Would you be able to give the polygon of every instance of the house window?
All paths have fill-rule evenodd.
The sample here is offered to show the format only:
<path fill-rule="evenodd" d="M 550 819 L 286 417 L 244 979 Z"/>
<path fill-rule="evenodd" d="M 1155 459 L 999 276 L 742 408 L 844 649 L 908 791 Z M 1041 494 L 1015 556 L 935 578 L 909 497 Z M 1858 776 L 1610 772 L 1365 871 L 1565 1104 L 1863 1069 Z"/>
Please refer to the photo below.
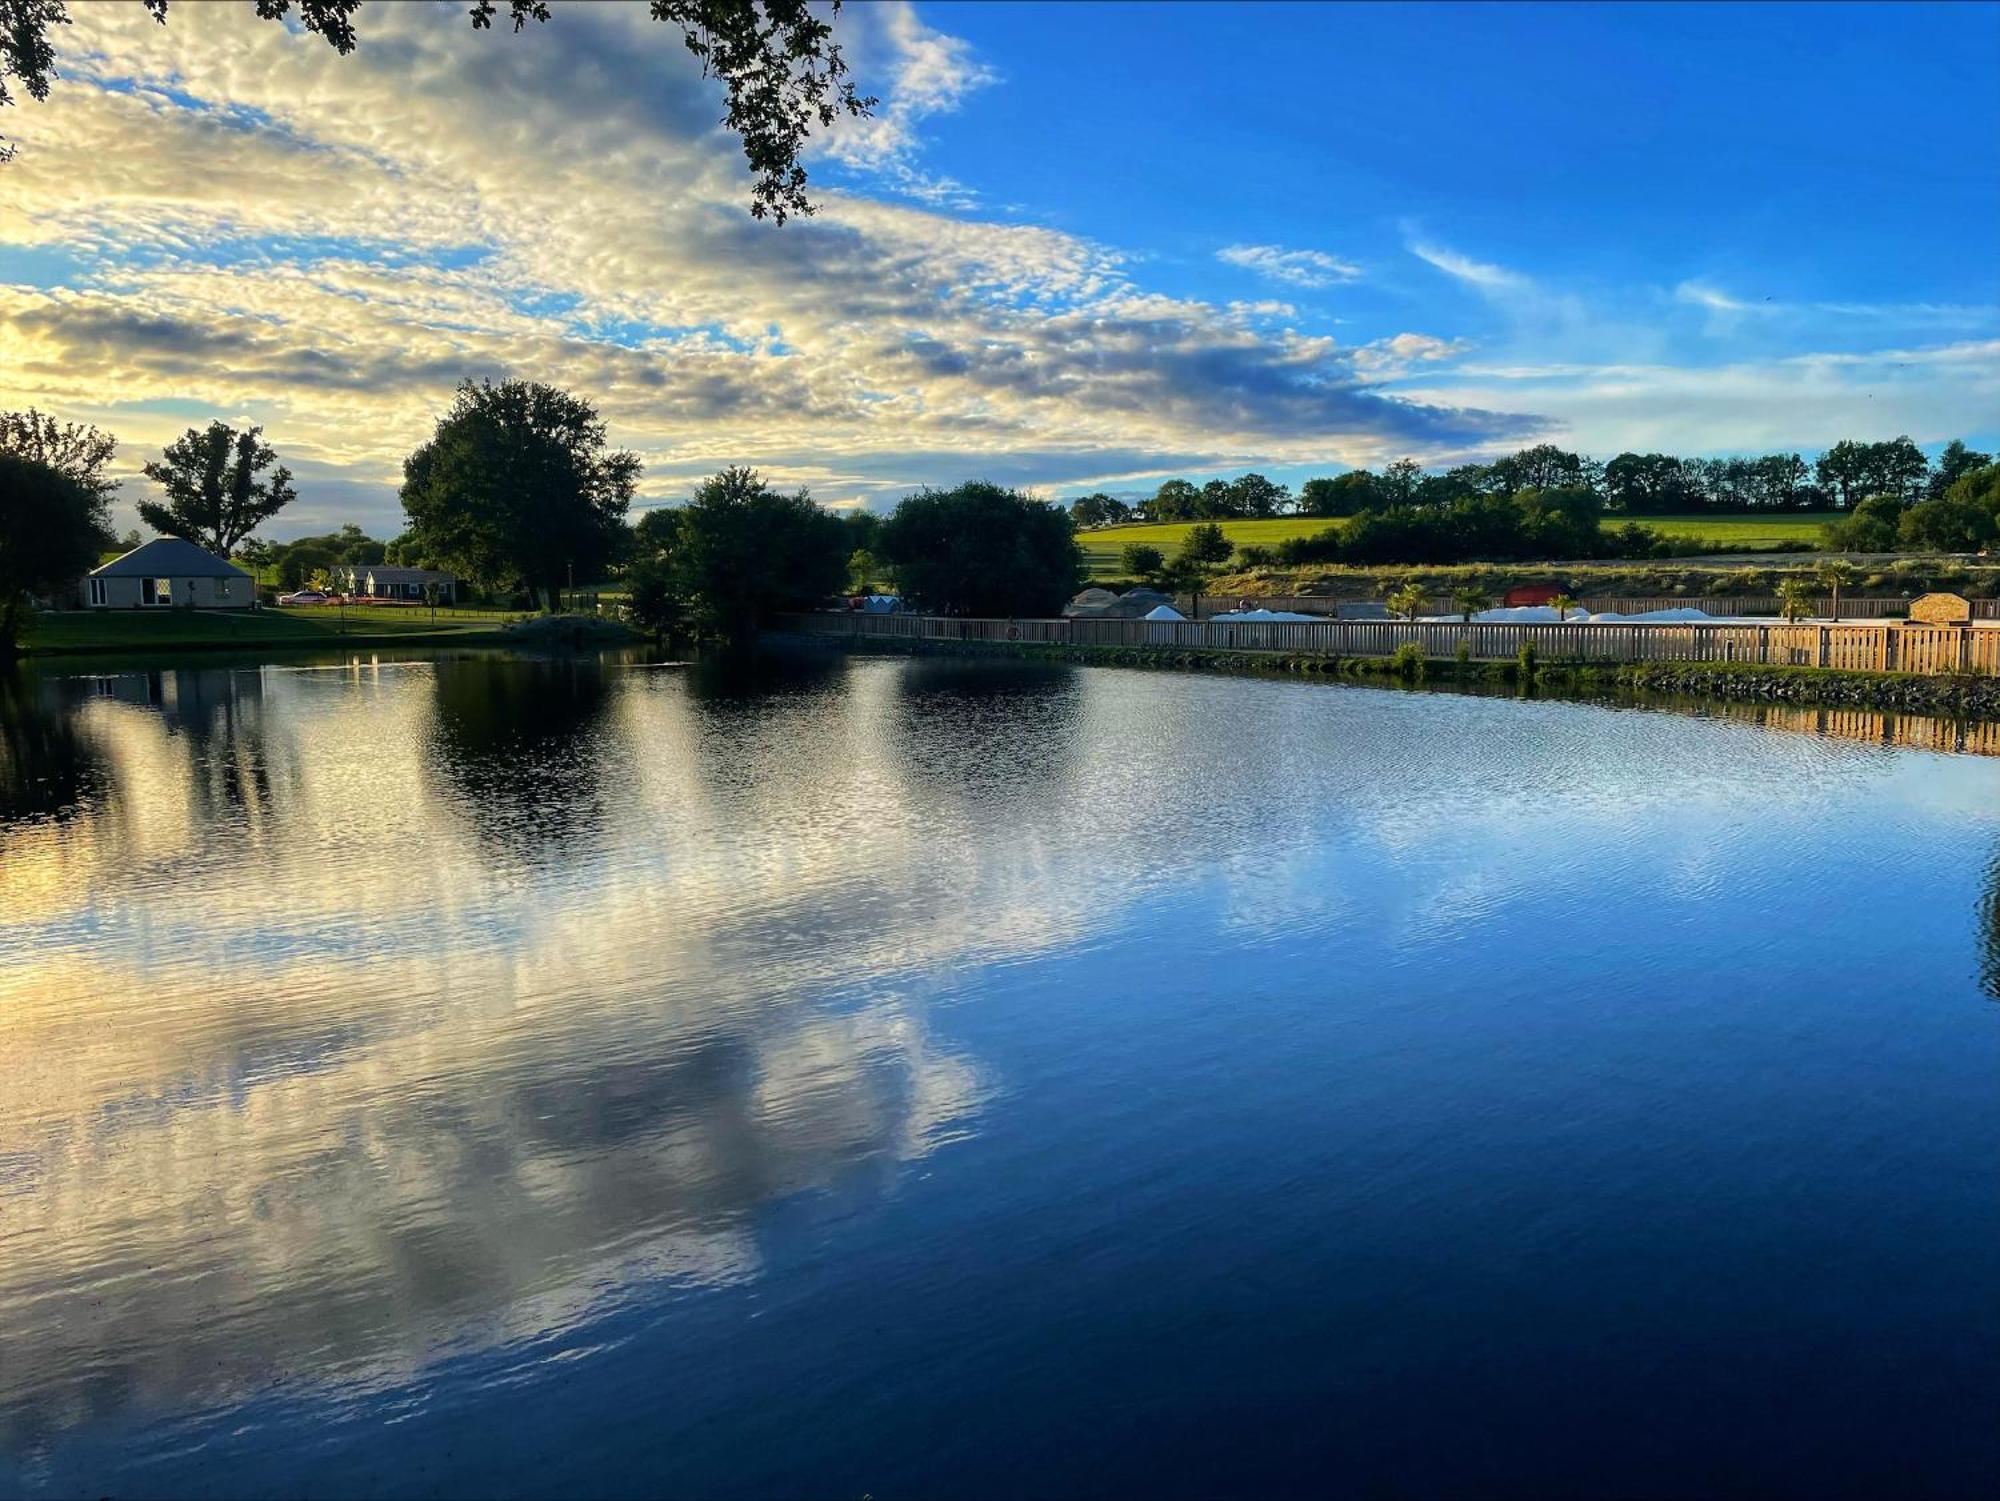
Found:
<path fill-rule="evenodd" d="M 229 596 L 230 586 L 230 580 L 225 578 L 214 580 L 214 593 L 217 600 L 223 600 Z"/>
<path fill-rule="evenodd" d="M 89 579 L 89 601 L 92 606 L 103 606 L 108 604 L 108 588 L 106 579 L 93 577 Z"/>

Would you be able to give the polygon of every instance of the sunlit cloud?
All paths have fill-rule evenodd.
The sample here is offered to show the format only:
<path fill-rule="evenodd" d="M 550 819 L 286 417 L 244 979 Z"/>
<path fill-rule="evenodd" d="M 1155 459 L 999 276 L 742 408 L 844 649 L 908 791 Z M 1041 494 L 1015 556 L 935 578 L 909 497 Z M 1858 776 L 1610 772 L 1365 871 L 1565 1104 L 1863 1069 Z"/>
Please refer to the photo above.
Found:
<path fill-rule="evenodd" d="M 1218 250 L 1215 257 L 1222 262 L 1249 270 L 1269 279 L 1306 288 L 1322 288 L 1356 280 L 1363 274 L 1360 267 L 1322 251 L 1284 248 L 1279 246 L 1237 244 Z"/>
<path fill-rule="evenodd" d="M 995 76 L 965 45 L 899 8 L 858 8 L 843 22 L 882 102 L 876 118 L 831 133 L 819 153 L 888 196 L 827 184 L 819 217 L 778 230 L 748 219 L 737 143 L 717 128 L 711 88 L 640 13 L 610 8 L 568 11 L 532 38 L 467 32 L 459 18 L 418 7 L 376 13 L 358 54 L 345 60 L 235 12 L 206 12 L 166 28 L 110 8 L 79 13 L 63 89 L 20 112 L 21 158 L 0 177 L 0 206 L 14 243 L 63 247 L 77 268 L 58 282 L 0 288 L 0 404 L 35 404 L 110 425 L 127 439 L 126 472 L 200 410 L 263 422 L 287 459 L 377 496 L 366 521 L 391 526 L 398 466 L 462 378 L 526 376 L 568 385 L 597 399 L 616 437 L 648 460 L 647 499 L 670 499 L 719 464 L 749 461 L 834 503 L 876 500 L 982 468 L 1040 473 L 1052 484 L 1102 468 L 1099 452 L 1152 453 L 1155 462 L 1360 462 L 1379 452 L 1459 449 L 1533 431 L 1535 416 L 1410 402 L 1381 387 L 1381 362 L 1298 326 L 1284 304 L 1224 305 L 1150 291 L 1120 250 L 1059 229 L 937 213 L 935 204 L 965 202 L 924 175 L 922 121 L 957 108 Z M 1283 281 L 1346 275 L 1334 257 L 1268 248 Z M 288 521 L 326 509 L 309 489 Z"/>

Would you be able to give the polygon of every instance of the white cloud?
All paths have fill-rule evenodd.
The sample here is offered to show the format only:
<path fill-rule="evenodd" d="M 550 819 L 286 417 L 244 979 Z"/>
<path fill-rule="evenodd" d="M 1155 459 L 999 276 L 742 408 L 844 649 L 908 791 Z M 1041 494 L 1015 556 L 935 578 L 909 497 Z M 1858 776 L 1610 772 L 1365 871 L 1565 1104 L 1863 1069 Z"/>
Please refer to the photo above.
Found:
<path fill-rule="evenodd" d="M 1462 339 L 1448 340 L 1426 334 L 1405 332 L 1366 344 L 1354 351 L 1353 359 L 1356 368 L 1372 376 L 1383 377 L 1401 375 L 1420 365 L 1432 365 L 1464 353 L 1472 347 L 1470 341 Z"/>
<path fill-rule="evenodd" d="M 1147 292 L 1117 249 L 1035 224 L 983 222 L 815 185 L 823 212 L 780 229 L 748 219 L 740 147 L 715 125 L 715 92 L 662 28 L 625 8 L 577 8 L 528 39 L 469 32 L 460 15 L 412 6 L 376 12 L 346 60 L 233 10 L 195 10 L 163 27 L 113 7 L 78 12 L 63 82 L 47 104 L 19 108 L 20 159 L 0 174 L 0 217 L 11 239 L 65 247 L 84 267 L 61 288 L 0 288 L 0 406 L 36 404 L 118 430 L 130 466 L 192 419 L 185 406 L 259 421 L 299 473 L 315 475 L 293 518 L 375 497 L 358 519 L 393 527 L 397 468 L 463 377 L 523 375 L 567 385 L 599 402 L 615 440 L 643 453 L 650 499 L 682 495 L 694 476 L 748 461 L 831 502 L 884 497 L 973 473 L 1059 486 L 1071 475 L 1257 455 L 1266 462 L 1358 462 L 1384 449 L 1425 452 L 1497 441 L 1532 421 L 1422 406 L 1383 391 L 1350 348 L 1293 331 L 1282 303 L 1219 306 Z M 879 162 L 913 149 L 909 123 L 984 81 L 960 48 L 900 11 L 870 12 L 864 39 L 902 61 L 885 93 Z M 172 81 L 173 94 L 127 91 L 126 80 Z"/>
<path fill-rule="evenodd" d="M 1460 367 L 1450 385 L 1404 390 L 1416 400 L 1521 405 L 1559 414 L 1560 429 L 1569 439 L 1602 455 L 1628 449 L 1692 454 L 1820 448 L 1836 437 L 1885 438 L 1905 432 L 1924 444 L 1989 430 L 2000 405 L 2000 339 L 1964 341 L 1940 347 L 1809 354 L 1701 368 L 1657 364 L 1469 365 Z"/>
<path fill-rule="evenodd" d="M 970 93 L 996 82 L 999 76 L 974 55 L 969 43 L 925 26 L 909 3 L 854 8 L 855 31 L 842 30 L 845 46 L 857 71 L 890 79 L 879 106 L 866 118 L 841 117 L 815 146 L 817 152 L 876 175 L 891 190 L 935 207 L 973 209 L 979 200 L 972 189 L 950 177 L 920 168 L 915 162 L 923 147 L 919 126 L 927 117 L 956 112 Z"/>
<path fill-rule="evenodd" d="M 1695 281 L 1683 281 L 1675 290 L 1675 301 L 1722 313 L 1743 313 L 1757 310 L 1758 305 L 1743 302 L 1710 285 Z"/>
<path fill-rule="evenodd" d="M 1434 243 L 1416 242 L 1408 246 L 1412 254 L 1456 279 L 1486 291 L 1527 288 L 1533 284 L 1528 277 L 1496 264 L 1481 262 Z"/>
<path fill-rule="evenodd" d="M 1216 251 L 1217 260 L 1257 273 L 1269 279 L 1306 288 L 1320 288 L 1354 281 L 1362 275 L 1361 267 L 1321 251 L 1283 248 L 1279 246 L 1237 244 Z"/>

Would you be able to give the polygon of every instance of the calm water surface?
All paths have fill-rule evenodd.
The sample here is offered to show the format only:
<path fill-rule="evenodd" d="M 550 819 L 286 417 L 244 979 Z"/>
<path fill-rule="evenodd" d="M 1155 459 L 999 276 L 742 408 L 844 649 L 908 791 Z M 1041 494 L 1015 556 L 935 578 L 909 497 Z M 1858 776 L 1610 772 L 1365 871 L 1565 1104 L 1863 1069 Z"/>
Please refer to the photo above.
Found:
<path fill-rule="evenodd" d="M 832 660 L 753 678 L 711 666 L 460 658 L 29 677 L 0 697 L 0 1487 L 5 1494 L 901 1496 L 1315 1494 L 1430 1497 L 1974 1496 L 2000 1484 L 2000 917 L 2000 763 L 1677 715 L 1265 681 L 937 660 Z"/>

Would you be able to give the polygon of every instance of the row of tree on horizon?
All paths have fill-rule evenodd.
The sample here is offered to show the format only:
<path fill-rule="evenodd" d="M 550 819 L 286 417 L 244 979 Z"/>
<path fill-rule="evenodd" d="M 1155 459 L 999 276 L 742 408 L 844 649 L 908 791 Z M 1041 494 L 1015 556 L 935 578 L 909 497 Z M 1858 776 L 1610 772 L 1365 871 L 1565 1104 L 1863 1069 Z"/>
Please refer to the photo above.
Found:
<path fill-rule="evenodd" d="M 1366 469 L 1305 480 L 1297 493 L 1257 472 L 1197 485 L 1185 479 L 1166 480 L 1152 495 L 1135 501 L 1099 491 L 1070 501 L 1067 508 L 1079 527 L 1301 516 L 1337 518 L 1404 508 L 1443 509 L 1464 501 L 1547 490 L 1576 490 L 1594 494 L 1608 512 L 1637 516 L 1847 510 L 1869 497 L 1888 496 L 1906 505 L 1941 498 L 1960 477 L 1993 463 L 1992 457 L 1953 439 L 1933 464 L 1907 434 L 1877 442 L 1841 440 L 1810 462 L 1795 452 L 1752 457 L 1686 458 L 1660 453 L 1623 452 L 1604 462 L 1548 443 L 1529 447 L 1497 460 L 1431 471 L 1414 458 L 1400 459 L 1377 472 Z"/>
<path fill-rule="evenodd" d="M 740 632 L 773 609 L 804 607 L 883 578 L 942 613 L 1035 614 L 1054 608 L 1084 573 L 1074 533 L 1096 496 L 1063 508 L 983 480 L 907 496 L 890 516 L 828 511 L 803 490 L 782 493 L 747 468 L 732 468 L 701 483 L 687 503 L 631 515 L 642 466 L 637 454 L 610 446 L 605 425 L 589 400 L 539 382 L 466 382 L 403 467 L 404 532 L 385 543 L 354 528 L 280 545 L 254 535 L 297 498 L 291 475 L 257 426 L 240 431 L 221 421 L 188 430 L 143 469 L 164 495 L 138 504 L 149 527 L 266 569 L 290 587 L 331 577 L 336 567 L 387 562 L 447 570 L 490 597 L 555 605 L 566 588 L 619 574 L 646 623 Z M 1605 466 L 1543 444 L 1487 464 L 1429 475 L 1413 461 L 1306 483 L 1299 500 L 1258 474 L 1200 487 L 1171 480 L 1154 501 L 1202 521 L 1252 514 L 1352 514 L 1342 526 L 1238 555 L 1247 566 L 1669 556 L 1686 543 L 1638 523 L 1602 528 L 1606 488 L 1628 484 L 1632 457 L 1675 467 L 1679 459 L 1622 455 Z M 108 545 L 113 435 L 31 411 L 0 414 L 0 586 L 11 612 L 0 639 L 17 626 L 22 595 L 60 596 Z M 1868 551 L 1861 537 L 1940 551 L 1973 551 L 2000 535 L 2000 467 L 1957 442 L 1932 466 L 1906 437 L 1881 444 L 1839 444 L 1820 460 L 1869 494 L 1844 515 L 1835 544 Z M 1232 550 L 1220 533 L 1172 560 L 1150 559 L 1142 574 L 1196 573 L 1221 564 Z"/>

